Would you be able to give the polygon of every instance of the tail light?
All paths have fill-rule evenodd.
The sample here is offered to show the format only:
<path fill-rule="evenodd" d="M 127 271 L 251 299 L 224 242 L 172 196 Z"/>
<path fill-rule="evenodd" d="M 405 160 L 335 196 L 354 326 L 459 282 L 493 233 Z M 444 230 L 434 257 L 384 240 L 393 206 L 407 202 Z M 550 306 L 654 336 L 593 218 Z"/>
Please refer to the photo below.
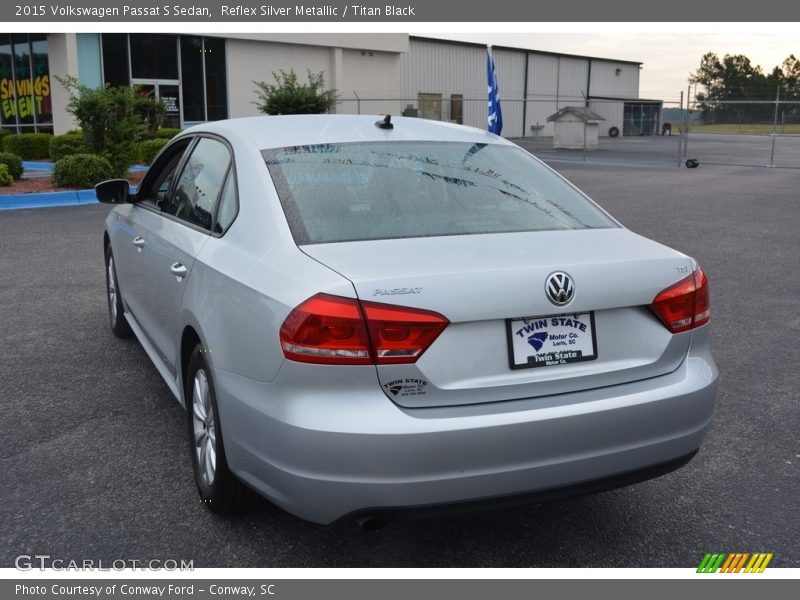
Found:
<path fill-rule="evenodd" d="M 710 300 L 708 279 L 702 270 L 698 267 L 692 274 L 683 279 L 659 293 L 652 303 L 651 308 L 669 330 L 673 333 L 683 332 L 700 326 L 710 321 Z"/>
<path fill-rule="evenodd" d="M 353 365 L 374 364 L 395 364 L 414 363 L 430 346 L 449 323 L 447 319 L 438 313 L 412 308 L 358 300 L 325 294 L 317 294 L 294 309 L 285 320 L 280 331 L 280 339 L 284 355 L 291 360 L 308 363 Z"/>

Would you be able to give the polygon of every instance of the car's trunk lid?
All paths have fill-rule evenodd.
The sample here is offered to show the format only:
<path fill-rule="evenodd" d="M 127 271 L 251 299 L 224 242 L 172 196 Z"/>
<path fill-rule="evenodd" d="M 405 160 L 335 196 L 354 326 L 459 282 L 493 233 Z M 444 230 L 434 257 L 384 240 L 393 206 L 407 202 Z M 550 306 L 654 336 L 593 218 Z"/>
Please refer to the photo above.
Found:
<path fill-rule="evenodd" d="M 451 322 L 441 335 L 414 364 L 377 366 L 377 374 L 382 389 L 394 402 L 407 407 L 438 406 L 529 398 L 601 387 L 662 375 L 677 368 L 688 350 L 690 333 L 672 335 L 647 308 L 660 291 L 686 276 L 693 269 L 689 257 L 621 228 L 612 228 L 350 242 L 302 246 L 305 253 L 351 280 L 360 299 L 437 311 Z M 568 325 L 588 324 L 593 329 L 596 358 L 563 364 L 519 365 L 520 349 L 512 350 L 511 336 L 546 332 L 549 345 L 562 336 L 568 345 L 569 327 L 552 327 L 552 316 L 581 315 Z M 555 306 L 545 295 L 545 280 L 556 270 L 570 275 L 575 285 L 574 299 L 564 307 Z M 547 317 L 528 322 L 510 320 L 524 317 Z M 585 351 L 588 340 L 578 340 Z"/>

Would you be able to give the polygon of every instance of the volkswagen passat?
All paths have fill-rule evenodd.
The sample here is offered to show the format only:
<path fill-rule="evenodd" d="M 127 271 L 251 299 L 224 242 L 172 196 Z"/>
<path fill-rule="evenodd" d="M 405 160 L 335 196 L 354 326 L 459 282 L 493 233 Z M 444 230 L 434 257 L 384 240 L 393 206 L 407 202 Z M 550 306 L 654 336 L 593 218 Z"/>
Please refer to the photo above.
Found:
<path fill-rule="evenodd" d="M 563 178 L 516 145 L 485 131 L 418 119 L 321 115 L 234 119 L 192 127 L 174 139 L 155 160 L 135 195 L 121 179 L 97 185 L 98 199 L 115 204 L 106 221 L 104 244 L 110 324 L 115 335 L 135 335 L 178 401 L 186 407 L 192 466 L 200 496 L 212 510 L 236 511 L 252 489 L 296 516 L 325 524 L 345 515 L 467 503 L 533 499 L 605 489 L 653 477 L 682 465 L 696 453 L 712 419 L 717 371 L 709 351 L 709 284 L 695 260 L 627 230 Z"/>

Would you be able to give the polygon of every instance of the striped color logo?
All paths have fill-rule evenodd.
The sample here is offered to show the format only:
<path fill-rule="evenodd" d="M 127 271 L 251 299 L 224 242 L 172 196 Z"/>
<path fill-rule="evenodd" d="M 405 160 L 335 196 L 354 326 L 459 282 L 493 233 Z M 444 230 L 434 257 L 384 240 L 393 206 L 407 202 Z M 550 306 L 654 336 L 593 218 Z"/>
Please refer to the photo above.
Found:
<path fill-rule="evenodd" d="M 773 553 L 706 553 L 696 572 L 701 573 L 738 573 L 742 572 L 747 573 L 763 573 L 767 567 L 773 556 Z"/>

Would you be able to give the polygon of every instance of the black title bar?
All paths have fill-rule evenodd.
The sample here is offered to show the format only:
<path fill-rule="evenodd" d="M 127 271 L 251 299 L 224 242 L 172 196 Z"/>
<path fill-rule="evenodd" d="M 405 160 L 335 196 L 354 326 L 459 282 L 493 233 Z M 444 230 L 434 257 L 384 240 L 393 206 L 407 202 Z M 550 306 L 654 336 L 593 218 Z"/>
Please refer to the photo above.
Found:
<path fill-rule="evenodd" d="M 730 0 L 724 3 L 708 0 L 672 0 L 667 3 L 647 3 L 640 0 L 574 0 L 568 3 L 537 0 L 522 2 L 518 0 L 377 0 L 313 0 L 288 2 L 283 0 L 234 0 L 222 3 L 217 0 L 190 0 L 179 2 L 143 0 L 62 0 L 47 2 L 12 2 L 0 4 L 0 20 L 7 22 L 249 22 L 257 23 L 274 22 L 527 22 L 741 22 L 800 21 L 800 3 L 788 3 L 783 0 L 762 0 L 756 4 L 739 0 Z"/>

